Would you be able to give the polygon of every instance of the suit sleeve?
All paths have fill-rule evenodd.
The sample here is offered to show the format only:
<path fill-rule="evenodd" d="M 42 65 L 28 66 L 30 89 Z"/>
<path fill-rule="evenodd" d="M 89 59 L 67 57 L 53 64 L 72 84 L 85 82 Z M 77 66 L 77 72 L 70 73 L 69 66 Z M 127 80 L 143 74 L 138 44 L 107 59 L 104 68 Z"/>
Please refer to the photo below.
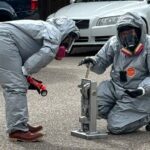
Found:
<path fill-rule="evenodd" d="M 148 71 L 148 74 L 146 78 L 139 84 L 139 87 L 141 87 L 145 89 L 145 93 L 150 95 L 150 53 L 149 51 L 146 57 L 146 62 L 145 60 Z M 149 49 L 150 51 L 150 48 Z"/>
<path fill-rule="evenodd" d="M 60 39 L 56 37 L 60 37 L 59 36 L 57 31 L 56 33 L 50 36 L 48 35 L 50 34 L 47 29 L 47 28 L 43 26 L 44 29 L 39 32 L 36 36 L 36 40 L 41 39 L 43 39 L 43 45 L 39 51 L 35 53 L 30 57 L 28 58 L 24 64 L 24 68 L 25 68 L 28 74 L 30 74 L 37 73 L 39 70 L 47 65 L 54 59 L 58 49 L 60 43 Z M 52 32 L 50 33 L 52 34 Z"/>
<path fill-rule="evenodd" d="M 113 62 L 114 54 L 113 45 L 114 47 L 115 43 L 113 43 L 111 39 L 100 49 L 100 50 L 93 58 L 95 59 L 96 63 L 91 69 L 91 71 L 92 71 L 98 74 L 102 74 L 106 69 L 106 68 L 112 64 Z"/>

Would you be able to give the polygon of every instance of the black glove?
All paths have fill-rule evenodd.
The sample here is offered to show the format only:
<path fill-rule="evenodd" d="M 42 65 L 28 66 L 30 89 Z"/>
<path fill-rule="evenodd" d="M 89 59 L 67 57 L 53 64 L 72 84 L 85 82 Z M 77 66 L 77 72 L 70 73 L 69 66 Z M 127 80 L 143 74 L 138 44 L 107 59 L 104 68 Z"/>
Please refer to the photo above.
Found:
<path fill-rule="evenodd" d="M 28 81 L 28 76 L 26 76 L 27 80 L 29 84 L 29 85 L 28 89 L 31 90 L 37 90 L 37 91 L 40 95 L 40 89 L 36 86 L 29 80 Z M 34 78 L 31 79 L 34 80 L 39 83 L 41 83 L 43 82 Z"/>
<path fill-rule="evenodd" d="M 30 90 L 37 90 L 37 91 L 40 95 L 40 90 L 35 86 L 36 85 L 30 84 L 28 88 Z"/>
<path fill-rule="evenodd" d="M 93 66 L 94 64 L 95 66 L 96 62 L 92 57 L 87 57 L 85 58 L 79 62 L 78 66 L 80 66 L 84 64 L 90 64 L 90 62 Z"/>
<path fill-rule="evenodd" d="M 126 92 L 130 97 L 135 98 L 139 96 L 141 96 L 145 94 L 145 90 L 143 88 L 139 88 L 135 90 L 125 90 L 125 94 Z"/>

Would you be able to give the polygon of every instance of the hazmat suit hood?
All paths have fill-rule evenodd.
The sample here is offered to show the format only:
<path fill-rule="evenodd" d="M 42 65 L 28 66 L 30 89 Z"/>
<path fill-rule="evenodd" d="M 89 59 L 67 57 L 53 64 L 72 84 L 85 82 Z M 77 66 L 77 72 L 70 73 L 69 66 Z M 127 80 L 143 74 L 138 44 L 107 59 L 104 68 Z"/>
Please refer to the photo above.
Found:
<path fill-rule="evenodd" d="M 121 27 L 127 26 L 136 27 L 134 28 L 139 28 L 141 32 L 140 43 L 144 43 L 146 35 L 146 27 L 145 23 L 142 18 L 135 13 L 127 12 L 129 13 L 125 13 L 119 20 L 118 19 L 117 26 L 116 25 L 117 29 Z M 120 38 L 119 37 L 119 33 L 117 33 L 117 37 L 120 44 L 121 44 Z"/>
<path fill-rule="evenodd" d="M 61 41 L 64 40 L 67 35 L 72 32 L 76 33 L 79 38 L 79 30 L 76 26 L 75 23 L 76 22 L 68 18 L 64 17 L 60 17 L 58 18 L 48 18 L 46 21 L 49 23 L 54 25 L 60 32 L 62 36 L 60 37 L 62 37 Z"/>

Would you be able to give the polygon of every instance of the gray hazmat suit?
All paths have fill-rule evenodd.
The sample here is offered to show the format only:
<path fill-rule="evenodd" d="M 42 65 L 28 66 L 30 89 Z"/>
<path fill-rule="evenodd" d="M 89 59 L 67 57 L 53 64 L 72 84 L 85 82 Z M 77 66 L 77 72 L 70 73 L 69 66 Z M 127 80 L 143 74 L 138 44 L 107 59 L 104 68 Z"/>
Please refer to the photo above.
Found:
<path fill-rule="evenodd" d="M 124 25 L 131 25 L 137 27 L 141 29 L 141 35 L 140 42 L 144 45 L 144 49 L 139 55 L 127 56 L 121 51 L 123 47 L 119 39 L 118 35 L 114 36 L 108 40 L 106 44 L 102 48 L 96 55 L 92 57 L 96 63 L 91 69 L 94 72 L 98 74 L 102 74 L 108 66 L 112 65 L 110 75 L 112 79 L 105 81 L 101 82 L 97 89 L 98 114 L 103 118 L 107 119 L 108 125 L 108 130 L 115 134 L 119 134 L 132 132 L 145 125 L 150 121 L 150 36 L 146 34 L 144 29 L 145 25 L 142 19 L 137 14 L 133 13 L 128 13 L 124 15 L 124 17 L 118 21 L 117 26 Z M 145 89 L 145 95 L 136 98 L 132 98 L 124 92 L 126 89 L 130 90 L 139 88 L 137 87 L 141 87 Z M 123 70 L 128 70 L 127 77 L 127 81 L 125 82 L 120 81 L 120 71 L 125 71 Z"/>
<path fill-rule="evenodd" d="M 36 20 L 21 20 L 6 22 L 0 24 L 0 83 L 3 89 L 6 103 L 6 114 L 7 128 L 7 132 L 10 133 L 17 130 L 28 131 L 27 124 L 28 120 L 28 116 L 27 99 L 26 95 L 28 88 L 28 84 L 25 77 L 22 72 L 22 65 L 29 75 L 36 73 L 42 68 L 48 64 L 54 59 L 57 52 L 60 44 L 63 39 L 71 32 L 79 32 L 73 20 L 65 18 L 51 18 L 46 21 Z"/>

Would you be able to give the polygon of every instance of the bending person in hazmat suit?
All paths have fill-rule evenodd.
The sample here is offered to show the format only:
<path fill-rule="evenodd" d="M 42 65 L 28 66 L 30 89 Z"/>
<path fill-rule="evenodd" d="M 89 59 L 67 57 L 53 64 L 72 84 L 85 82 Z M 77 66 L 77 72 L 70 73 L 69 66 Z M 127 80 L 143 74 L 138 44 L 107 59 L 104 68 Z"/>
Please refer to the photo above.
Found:
<path fill-rule="evenodd" d="M 126 13 L 118 20 L 117 27 L 117 35 L 110 38 L 107 42 L 102 48 L 96 55 L 91 57 L 87 57 L 80 62 L 80 65 L 85 64 L 92 64 L 91 70 L 98 74 L 102 74 L 108 66 L 113 65 L 110 73 L 111 79 L 107 81 L 104 81 L 98 86 L 97 91 L 98 115 L 103 118 L 107 119 L 108 125 L 107 127 L 111 134 L 120 134 L 129 133 L 135 131 L 150 122 L 150 60 L 150 36 L 146 35 L 144 29 L 145 25 L 141 17 L 134 13 Z"/>
<path fill-rule="evenodd" d="M 28 124 L 28 117 L 27 98 L 26 96 L 29 85 L 27 81 L 26 77 L 34 73 L 36 73 L 42 68 L 49 64 L 53 59 L 61 59 L 62 56 L 64 56 L 64 52 L 66 48 L 69 48 L 69 45 L 72 44 L 73 40 L 79 36 L 79 31 L 75 24 L 73 20 L 65 18 L 51 18 L 46 21 L 36 20 L 21 20 L 16 21 L 4 22 L 0 24 L 0 83 L 3 89 L 6 103 L 6 112 L 7 130 L 10 139 L 13 139 L 23 141 L 37 141 L 44 135 L 41 133 L 37 133 L 43 128 L 40 126 L 34 127 Z"/>

